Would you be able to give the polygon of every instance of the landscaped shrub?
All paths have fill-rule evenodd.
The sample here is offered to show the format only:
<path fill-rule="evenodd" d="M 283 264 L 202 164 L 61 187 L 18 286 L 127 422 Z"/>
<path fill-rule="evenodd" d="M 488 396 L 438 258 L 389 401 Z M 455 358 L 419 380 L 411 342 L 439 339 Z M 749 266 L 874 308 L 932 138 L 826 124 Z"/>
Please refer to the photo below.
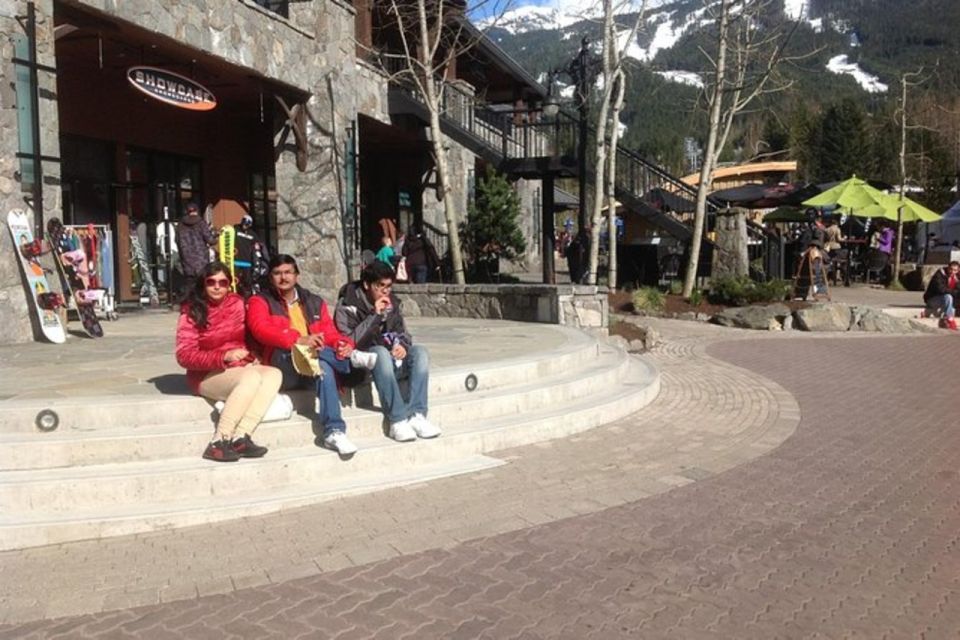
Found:
<path fill-rule="evenodd" d="M 733 277 L 727 277 L 712 279 L 707 297 L 710 302 L 716 304 L 739 306 L 762 302 L 773 302 L 785 300 L 790 290 L 790 282 L 782 280 L 774 280 L 758 283 L 745 276 Z"/>
<path fill-rule="evenodd" d="M 699 306 L 703 303 L 704 299 L 704 295 L 702 290 L 698 289 L 693 289 L 689 298 L 689 304 L 695 307 Z"/>
<path fill-rule="evenodd" d="M 663 309 L 665 305 L 665 295 L 658 289 L 654 287 L 642 287 L 633 293 L 633 301 L 634 309 L 638 311 L 659 311 Z"/>

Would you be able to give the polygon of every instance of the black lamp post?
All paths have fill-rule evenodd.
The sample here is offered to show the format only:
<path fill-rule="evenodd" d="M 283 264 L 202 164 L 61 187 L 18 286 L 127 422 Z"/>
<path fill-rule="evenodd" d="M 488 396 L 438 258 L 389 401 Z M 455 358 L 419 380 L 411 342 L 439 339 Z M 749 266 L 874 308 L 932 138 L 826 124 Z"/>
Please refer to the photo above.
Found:
<path fill-rule="evenodd" d="M 589 50 L 589 42 L 587 37 L 582 37 L 581 46 L 577 55 L 565 70 L 574 82 L 579 115 L 577 155 L 578 163 L 578 226 L 581 231 L 586 228 L 586 181 L 587 141 L 590 93 L 594 72 L 595 63 L 591 58 Z"/>
<path fill-rule="evenodd" d="M 589 105 L 591 87 L 597 70 L 598 62 L 589 52 L 589 39 L 583 36 L 578 54 L 565 68 L 551 70 L 548 74 L 548 94 L 543 106 L 543 115 L 549 118 L 554 118 L 559 114 L 560 106 L 555 85 L 555 76 L 561 73 L 568 75 L 574 83 L 576 100 L 579 114 L 577 155 L 578 167 L 578 221 L 579 233 L 585 229 L 587 221 L 586 178 Z M 543 225 L 544 283 L 555 283 L 555 278 L 553 266 L 554 212 L 554 201 L 553 196 L 554 176 L 550 173 L 543 178 Z"/>

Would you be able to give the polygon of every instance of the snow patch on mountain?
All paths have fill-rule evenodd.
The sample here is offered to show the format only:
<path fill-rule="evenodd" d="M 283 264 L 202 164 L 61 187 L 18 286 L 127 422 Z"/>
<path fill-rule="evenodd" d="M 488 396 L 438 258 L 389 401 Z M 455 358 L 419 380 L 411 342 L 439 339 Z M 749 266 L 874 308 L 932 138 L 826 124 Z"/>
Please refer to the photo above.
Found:
<path fill-rule="evenodd" d="M 840 54 L 831 58 L 826 65 L 827 69 L 833 73 L 849 75 L 853 77 L 860 86 L 866 91 L 870 93 L 885 93 L 888 89 L 888 85 L 880 82 L 878 77 L 868 73 L 861 69 L 858 64 L 849 62 L 847 55 Z"/>
<path fill-rule="evenodd" d="M 670 81 L 702 89 L 704 85 L 703 79 L 700 75 L 694 72 L 679 70 L 670 70 L 666 71 L 657 71 L 656 74 Z"/>
<path fill-rule="evenodd" d="M 528 4 L 510 9 L 499 16 L 484 18 L 475 21 L 477 26 L 482 29 L 493 27 L 501 28 L 515 35 L 540 30 L 561 30 L 585 19 L 599 19 L 602 15 L 602 5 L 598 0 L 584 2 L 584 0 L 549 0 L 541 6 Z M 639 11 L 643 4 L 642 0 L 628 0 L 616 9 L 617 14 L 624 14 Z M 677 1 L 675 0 L 647 0 L 647 11 Z"/>
<path fill-rule="evenodd" d="M 784 12 L 785 16 L 794 21 L 798 21 L 803 17 L 808 15 L 808 5 L 807 0 L 784 0 Z"/>

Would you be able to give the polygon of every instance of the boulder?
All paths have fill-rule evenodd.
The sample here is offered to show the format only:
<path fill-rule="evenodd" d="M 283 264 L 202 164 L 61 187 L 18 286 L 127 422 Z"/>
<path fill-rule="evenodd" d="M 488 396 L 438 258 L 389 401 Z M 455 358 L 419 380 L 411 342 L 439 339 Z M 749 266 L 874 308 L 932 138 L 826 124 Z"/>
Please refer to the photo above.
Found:
<path fill-rule="evenodd" d="M 901 318 L 895 317 L 873 308 L 865 308 L 857 323 L 857 329 L 864 331 L 884 333 L 908 333 L 913 332 L 913 327 L 909 318 Z"/>
<path fill-rule="evenodd" d="M 760 330 L 780 330 L 782 326 L 782 320 L 791 314 L 789 308 L 782 304 L 772 304 L 770 305 L 753 305 L 726 309 L 713 317 L 712 321 L 722 326 Z"/>
<path fill-rule="evenodd" d="M 658 331 L 651 327 L 646 327 L 646 333 L 643 342 L 646 350 L 650 350 L 662 342 Z"/>
<path fill-rule="evenodd" d="M 844 332 L 851 329 L 851 310 L 849 306 L 844 304 L 828 303 L 826 304 L 816 304 L 806 308 L 795 311 L 793 315 L 795 319 L 795 327 L 805 331 L 824 332 Z"/>

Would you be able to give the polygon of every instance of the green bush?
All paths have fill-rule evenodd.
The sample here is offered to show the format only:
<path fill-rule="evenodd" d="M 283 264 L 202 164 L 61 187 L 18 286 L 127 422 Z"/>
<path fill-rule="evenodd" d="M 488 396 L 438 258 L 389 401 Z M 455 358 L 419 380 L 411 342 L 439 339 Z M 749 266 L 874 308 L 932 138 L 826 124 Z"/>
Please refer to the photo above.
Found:
<path fill-rule="evenodd" d="M 689 304 L 696 307 L 701 305 L 704 300 L 704 296 L 703 292 L 699 289 L 693 289 L 689 298 Z"/>
<path fill-rule="evenodd" d="M 673 295 L 681 295 L 683 288 L 683 282 L 680 280 L 672 280 L 670 283 L 669 292 Z"/>
<path fill-rule="evenodd" d="M 745 276 L 738 277 L 724 277 L 711 280 L 709 291 L 707 298 L 711 303 L 727 305 L 740 306 L 756 303 L 781 301 L 785 299 L 789 293 L 791 285 L 789 281 L 781 280 L 773 280 L 766 282 L 756 282 Z"/>
<path fill-rule="evenodd" d="M 666 301 L 665 296 L 660 290 L 654 287 L 642 287 L 634 292 L 632 299 L 635 311 L 659 311 L 663 309 Z"/>

